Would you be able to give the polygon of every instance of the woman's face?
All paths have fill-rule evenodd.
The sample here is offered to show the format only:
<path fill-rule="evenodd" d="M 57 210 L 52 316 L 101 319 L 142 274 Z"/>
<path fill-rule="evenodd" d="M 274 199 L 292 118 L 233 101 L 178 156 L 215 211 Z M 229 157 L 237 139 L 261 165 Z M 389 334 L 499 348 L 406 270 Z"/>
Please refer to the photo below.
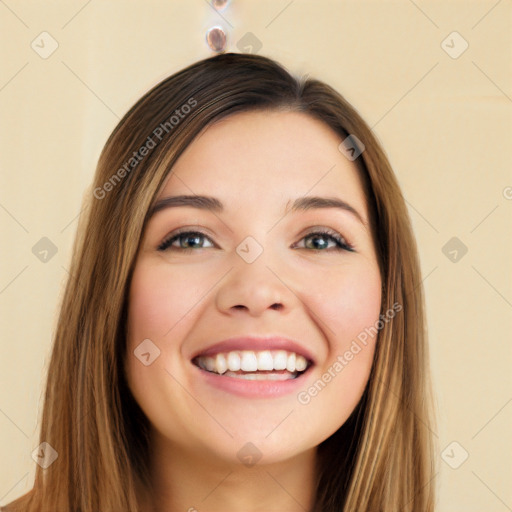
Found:
<path fill-rule="evenodd" d="M 174 448 L 205 458 L 245 464 L 247 455 L 266 463 L 282 461 L 314 448 L 343 425 L 361 398 L 371 370 L 376 336 L 360 335 L 378 322 L 381 303 L 381 280 L 370 231 L 365 197 L 355 166 L 337 149 L 342 139 L 323 123 L 299 112 L 240 112 L 209 127 L 179 157 L 157 199 L 194 195 L 194 203 L 183 201 L 160 206 L 148 222 L 130 288 L 126 372 L 131 391 L 157 433 Z M 307 208 L 292 208 L 294 201 L 305 201 L 314 196 L 344 201 L 349 207 L 321 207 L 320 201 L 309 203 Z M 305 358 L 314 363 L 292 380 L 293 371 L 303 367 Z M 195 196 L 210 197 L 219 208 Z M 250 372 L 256 380 L 245 379 Z"/>

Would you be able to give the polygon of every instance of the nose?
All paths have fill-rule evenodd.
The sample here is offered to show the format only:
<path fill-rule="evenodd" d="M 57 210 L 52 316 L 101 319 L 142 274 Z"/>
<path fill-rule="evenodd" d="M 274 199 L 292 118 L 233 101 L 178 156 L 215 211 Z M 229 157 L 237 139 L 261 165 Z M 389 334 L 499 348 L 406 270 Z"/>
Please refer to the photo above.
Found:
<path fill-rule="evenodd" d="M 285 312 L 290 308 L 294 295 L 284 282 L 281 276 L 274 270 L 268 267 L 262 254 L 255 262 L 249 264 L 241 259 L 235 263 L 234 267 L 221 282 L 220 286 L 217 290 L 216 299 L 217 308 L 224 313 L 233 314 L 238 314 L 245 311 L 251 316 L 261 316 L 267 309 Z"/>

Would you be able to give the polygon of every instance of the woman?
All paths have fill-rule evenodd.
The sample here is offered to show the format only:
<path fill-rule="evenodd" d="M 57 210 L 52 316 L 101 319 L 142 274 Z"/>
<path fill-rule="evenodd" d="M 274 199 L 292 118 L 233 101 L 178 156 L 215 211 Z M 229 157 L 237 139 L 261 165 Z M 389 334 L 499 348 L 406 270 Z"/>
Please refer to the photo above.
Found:
<path fill-rule="evenodd" d="M 417 251 L 403 197 L 381 146 L 357 112 L 334 89 L 314 79 L 297 80 L 273 60 L 261 56 L 227 53 L 197 62 L 156 85 L 129 110 L 110 136 L 102 152 L 76 242 L 50 363 L 41 432 L 41 459 L 33 490 L 3 510 L 86 512 L 212 510 L 425 512 L 434 510 L 432 419 L 423 298 Z"/>

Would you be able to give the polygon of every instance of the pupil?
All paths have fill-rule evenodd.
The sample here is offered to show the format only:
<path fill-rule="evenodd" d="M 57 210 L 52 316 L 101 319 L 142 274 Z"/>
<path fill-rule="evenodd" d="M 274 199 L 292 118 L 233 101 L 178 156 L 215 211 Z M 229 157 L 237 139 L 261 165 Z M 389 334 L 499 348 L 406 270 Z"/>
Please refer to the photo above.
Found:
<path fill-rule="evenodd" d="M 325 247 L 326 243 L 325 239 L 323 237 L 319 236 L 315 236 L 310 240 L 312 240 L 314 244 L 316 249 L 320 248 Z M 319 239 L 321 241 L 319 245 L 317 242 L 318 242 Z"/>
<path fill-rule="evenodd" d="M 198 241 L 200 237 L 199 235 L 191 235 L 193 236 L 189 236 L 185 239 L 186 241 L 186 245 L 188 246 L 192 245 L 188 242 L 191 240 L 193 240 Z"/>

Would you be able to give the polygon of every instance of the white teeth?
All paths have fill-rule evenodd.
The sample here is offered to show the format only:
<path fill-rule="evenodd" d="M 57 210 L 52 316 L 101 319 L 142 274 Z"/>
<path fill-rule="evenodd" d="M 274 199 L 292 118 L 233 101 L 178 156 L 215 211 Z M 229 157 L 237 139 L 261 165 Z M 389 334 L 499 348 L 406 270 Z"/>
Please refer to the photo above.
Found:
<path fill-rule="evenodd" d="M 271 380 L 278 381 L 289 380 L 295 378 L 295 375 L 291 374 L 260 374 L 252 373 L 242 374 L 230 372 L 229 371 L 224 374 L 226 376 L 233 377 L 241 379 L 250 380 Z"/>
<path fill-rule="evenodd" d="M 294 353 L 292 353 L 288 355 L 287 361 L 286 368 L 289 372 L 293 372 L 296 371 L 296 366 L 295 368 L 296 362 L 296 354 Z"/>
<path fill-rule="evenodd" d="M 269 371 L 275 370 L 274 369 L 274 361 L 272 355 L 270 351 L 263 351 L 258 353 L 258 370 Z"/>
<path fill-rule="evenodd" d="M 283 350 L 278 350 L 280 351 L 277 351 L 274 357 L 274 369 L 277 370 L 282 370 L 286 369 L 287 363 L 287 352 Z"/>
<path fill-rule="evenodd" d="M 303 356 L 299 355 L 297 355 L 295 365 L 297 371 L 301 371 L 305 370 L 307 366 L 307 362 L 305 358 Z"/>
<path fill-rule="evenodd" d="M 239 355 L 235 352 L 231 352 L 228 354 L 227 361 L 227 366 L 230 371 L 239 371 L 241 368 L 241 360 Z"/>
<path fill-rule="evenodd" d="M 226 372 L 227 370 L 227 364 L 225 356 L 221 353 L 218 353 L 215 360 L 215 364 L 216 368 L 213 370 L 217 373 L 222 374 Z"/>
<path fill-rule="evenodd" d="M 199 367 L 208 371 L 222 375 L 231 372 L 238 372 L 241 370 L 245 372 L 270 371 L 276 370 L 277 371 L 286 370 L 291 373 L 304 371 L 308 365 L 307 360 L 302 356 L 293 352 L 288 352 L 284 350 L 263 350 L 261 351 L 232 351 L 223 353 L 219 353 L 213 356 L 202 356 L 197 358 L 196 362 Z M 252 374 L 267 378 L 275 380 L 272 374 L 264 373 L 266 374 Z M 251 380 L 250 374 L 245 375 Z"/>
<path fill-rule="evenodd" d="M 209 372 L 214 371 L 215 367 L 215 359 L 211 357 L 205 357 L 204 360 L 206 370 L 211 371 Z"/>
<path fill-rule="evenodd" d="M 247 372 L 252 371 L 258 371 L 258 363 L 257 358 L 255 353 L 251 351 L 242 351 L 241 360 L 241 367 L 240 369 Z"/>

